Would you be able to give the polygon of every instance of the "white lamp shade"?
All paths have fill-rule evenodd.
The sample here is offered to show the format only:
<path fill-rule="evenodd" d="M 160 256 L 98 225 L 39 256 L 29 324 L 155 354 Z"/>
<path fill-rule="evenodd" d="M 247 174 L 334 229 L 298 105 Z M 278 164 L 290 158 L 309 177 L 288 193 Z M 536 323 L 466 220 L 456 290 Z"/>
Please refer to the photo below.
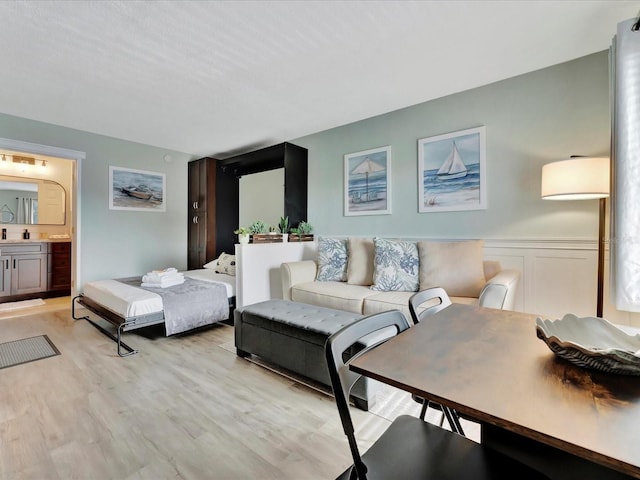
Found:
<path fill-rule="evenodd" d="M 567 160 L 559 161 L 544 165 L 542 169 L 541 195 L 543 199 L 558 200 L 581 200 L 608 197 L 610 188 L 610 160 L 606 157 L 580 157 Z"/>

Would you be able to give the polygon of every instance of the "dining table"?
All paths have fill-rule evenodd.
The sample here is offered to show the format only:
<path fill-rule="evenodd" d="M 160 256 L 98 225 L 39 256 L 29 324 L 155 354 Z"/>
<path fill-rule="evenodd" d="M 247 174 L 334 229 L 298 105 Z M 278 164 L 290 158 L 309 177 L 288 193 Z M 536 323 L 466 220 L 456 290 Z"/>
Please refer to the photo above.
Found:
<path fill-rule="evenodd" d="M 640 477 L 640 376 L 614 374 L 581 367 L 555 355 L 537 335 L 535 314 L 486 308 L 454 303 L 351 361 L 349 368 L 365 376 L 452 408 L 463 418 L 480 423 L 480 442 L 529 464 L 555 479 L 609 480 Z"/>

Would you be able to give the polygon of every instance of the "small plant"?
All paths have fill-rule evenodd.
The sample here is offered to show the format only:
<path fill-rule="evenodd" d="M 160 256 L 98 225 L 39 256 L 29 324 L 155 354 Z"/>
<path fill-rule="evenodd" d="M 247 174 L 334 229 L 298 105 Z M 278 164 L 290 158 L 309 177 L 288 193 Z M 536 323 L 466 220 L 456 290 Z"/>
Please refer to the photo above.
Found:
<path fill-rule="evenodd" d="M 267 233 L 273 234 L 277 234 L 277 228 L 274 226 L 269 226 L 269 232 Z"/>
<path fill-rule="evenodd" d="M 239 227 L 238 229 L 234 230 L 234 233 L 240 235 L 247 235 L 251 233 L 249 228 L 245 227 Z"/>
<path fill-rule="evenodd" d="M 311 233 L 313 229 L 312 225 L 308 223 L 305 221 L 301 221 L 298 226 L 298 233 L 301 235 L 309 234 Z"/>
<path fill-rule="evenodd" d="M 255 222 L 249 227 L 250 233 L 255 234 L 263 234 L 268 233 L 269 229 L 269 226 L 264 222 L 259 220 Z"/>
<path fill-rule="evenodd" d="M 287 216 L 285 217 L 281 217 L 278 226 L 280 233 L 285 234 L 289 233 L 289 217 Z"/>

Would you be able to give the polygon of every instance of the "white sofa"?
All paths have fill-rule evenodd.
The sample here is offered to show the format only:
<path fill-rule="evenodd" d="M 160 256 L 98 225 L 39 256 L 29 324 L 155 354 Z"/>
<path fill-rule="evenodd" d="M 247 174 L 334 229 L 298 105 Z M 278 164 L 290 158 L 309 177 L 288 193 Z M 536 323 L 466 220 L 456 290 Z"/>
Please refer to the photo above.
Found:
<path fill-rule="evenodd" d="M 348 274 L 346 281 L 318 281 L 318 260 L 286 262 L 281 265 L 283 299 L 366 315 L 398 308 L 409 316 L 408 301 L 415 291 L 378 291 L 371 288 L 371 281 L 366 274 L 362 276 L 362 267 L 375 272 L 376 255 L 370 243 L 365 249 L 361 248 L 364 239 L 349 239 Z M 429 249 L 431 256 L 430 268 L 439 270 L 423 276 L 426 262 L 421 251 L 420 271 L 421 278 L 419 290 L 441 285 L 448 292 L 452 302 L 478 305 L 485 307 L 510 310 L 514 309 L 516 290 L 520 275 L 517 270 L 502 270 L 499 262 L 481 259 L 482 241 L 447 243 L 435 242 L 420 242 L 425 250 Z M 469 289 L 460 289 L 466 295 L 457 295 L 457 278 L 462 282 L 468 280 L 470 270 L 476 268 L 476 295 L 469 294 Z M 439 280 L 447 285 L 428 284 Z M 454 245 L 455 250 L 447 249 L 449 245 Z"/>

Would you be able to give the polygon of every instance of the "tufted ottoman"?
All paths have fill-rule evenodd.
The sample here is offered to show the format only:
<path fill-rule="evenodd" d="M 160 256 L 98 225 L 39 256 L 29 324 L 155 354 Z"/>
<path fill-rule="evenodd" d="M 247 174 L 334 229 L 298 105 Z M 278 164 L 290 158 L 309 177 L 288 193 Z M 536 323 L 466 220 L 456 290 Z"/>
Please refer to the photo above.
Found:
<path fill-rule="evenodd" d="M 235 344 L 238 356 L 245 357 L 253 354 L 272 364 L 284 368 L 329 387 L 330 381 L 324 351 L 325 342 L 330 335 L 346 325 L 364 316 L 358 314 L 300 303 L 275 299 L 253 304 L 234 311 Z M 375 391 L 380 384 L 363 376 L 352 389 L 352 399 L 357 408 L 368 410 L 375 400 Z"/>

